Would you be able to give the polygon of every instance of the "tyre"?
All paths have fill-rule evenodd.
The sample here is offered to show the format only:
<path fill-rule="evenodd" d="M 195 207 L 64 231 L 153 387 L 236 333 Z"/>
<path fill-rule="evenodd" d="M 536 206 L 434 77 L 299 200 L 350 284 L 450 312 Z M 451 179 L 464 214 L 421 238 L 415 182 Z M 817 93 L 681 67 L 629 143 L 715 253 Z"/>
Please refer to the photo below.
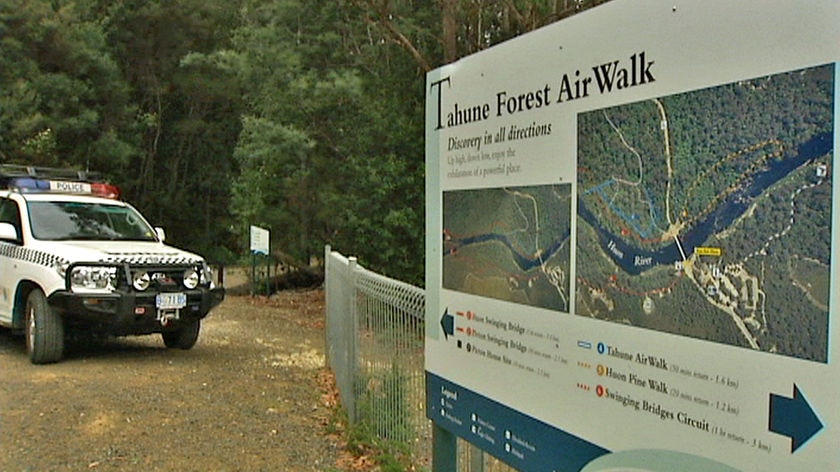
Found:
<path fill-rule="evenodd" d="M 27 297 L 25 316 L 25 330 L 27 354 L 33 364 L 44 364 L 60 361 L 63 355 L 64 345 L 64 327 L 62 318 L 50 307 L 43 292 L 39 289 L 33 289 Z"/>
<path fill-rule="evenodd" d="M 190 349 L 196 344 L 200 330 L 200 320 L 194 320 L 184 321 L 177 330 L 163 332 L 162 337 L 165 345 L 169 348 L 176 348 L 186 350 Z"/>

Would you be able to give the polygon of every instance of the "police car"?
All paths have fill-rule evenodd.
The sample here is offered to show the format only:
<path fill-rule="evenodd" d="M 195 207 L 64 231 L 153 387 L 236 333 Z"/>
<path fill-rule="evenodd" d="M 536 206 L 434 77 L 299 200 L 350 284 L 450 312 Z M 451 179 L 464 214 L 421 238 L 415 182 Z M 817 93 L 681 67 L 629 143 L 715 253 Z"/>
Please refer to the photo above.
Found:
<path fill-rule="evenodd" d="M 165 345 L 170 348 L 191 349 L 198 339 L 201 321 L 224 297 L 224 289 L 214 286 L 210 269 L 202 257 L 164 244 L 164 230 L 151 226 L 135 208 L 120 199 L 120 190 L 86 172 L 16 166 L 0 166 L 0 321 L 0 325 L 25 334 L 27 353 L 32 363 L 41 364 L 59 361 L 63 355 L 66 332 L 80 330 L 99 335 L 121 336 L 160 333 Z"/>

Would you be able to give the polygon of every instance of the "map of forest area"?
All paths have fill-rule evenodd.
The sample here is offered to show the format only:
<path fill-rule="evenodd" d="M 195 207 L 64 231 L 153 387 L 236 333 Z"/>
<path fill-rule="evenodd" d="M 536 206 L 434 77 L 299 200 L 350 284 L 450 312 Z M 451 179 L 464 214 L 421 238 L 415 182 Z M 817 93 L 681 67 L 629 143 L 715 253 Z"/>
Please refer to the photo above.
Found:
<path fill-rule="evenodd" d="M 821 362 L 827 362 L 830 283 L 834 68 L 832 64 L 584 113 L 578 116 L 578 162 L 575 311 L 578 315 Z"/>
<path fill-rule="evenodd" d="M 443 192 L 443 288 L 517 303 L 569 312 L 569 299 L 570 285 L 571 184 L 482 189 Z"/>

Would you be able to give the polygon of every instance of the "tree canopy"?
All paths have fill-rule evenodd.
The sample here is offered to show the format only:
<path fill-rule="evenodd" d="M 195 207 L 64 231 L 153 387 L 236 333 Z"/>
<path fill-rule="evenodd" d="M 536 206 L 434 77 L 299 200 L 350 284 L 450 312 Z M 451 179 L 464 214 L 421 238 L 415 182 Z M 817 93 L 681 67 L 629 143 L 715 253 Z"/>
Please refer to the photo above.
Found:
<path fill-rule="evenodd" d="M 422 284 L 424 259 L 424 79 L 428 70 L 602 2 L 574 0 L 344 0 L 329 2 L 291 0 L 0 0 L 0 163 L 70 167 L 101 171 L 123 188 L 124 196 L 156 224 L 166 227 L 170 242 L 204 254 L 213 262 L 231 263 L 247 253 L 249 225 L 271 229 L 272 247 L 303 263 L 322 254 L 324 243 L 358 257 L 366 266 L 403 280 Z"/>

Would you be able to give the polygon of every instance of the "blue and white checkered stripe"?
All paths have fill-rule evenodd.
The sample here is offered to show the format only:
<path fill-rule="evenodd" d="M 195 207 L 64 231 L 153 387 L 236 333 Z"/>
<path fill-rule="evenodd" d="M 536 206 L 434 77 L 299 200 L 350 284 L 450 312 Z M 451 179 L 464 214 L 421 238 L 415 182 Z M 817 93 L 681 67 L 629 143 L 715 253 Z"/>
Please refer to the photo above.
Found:
<path fill-rule="evenodd" d="M 203 263 L 202 259 L 183 254 L 163 253 L 147 253 L 127 253 L 109 254 L 108 257 L 103 258 L 98 262 L 118 264 L 141 265 L 159 264 L 162 265 L 199 265 Z"/>
<path fill-rule="evenodd" d="M 65 265 L 70 262 L 64 258 L 57 255 L 24 247 L 9 243 L 0 242 L 0 257 L 6 257 L 17 260 L 47 267 L 52 268 L 58 265 Z"/>

